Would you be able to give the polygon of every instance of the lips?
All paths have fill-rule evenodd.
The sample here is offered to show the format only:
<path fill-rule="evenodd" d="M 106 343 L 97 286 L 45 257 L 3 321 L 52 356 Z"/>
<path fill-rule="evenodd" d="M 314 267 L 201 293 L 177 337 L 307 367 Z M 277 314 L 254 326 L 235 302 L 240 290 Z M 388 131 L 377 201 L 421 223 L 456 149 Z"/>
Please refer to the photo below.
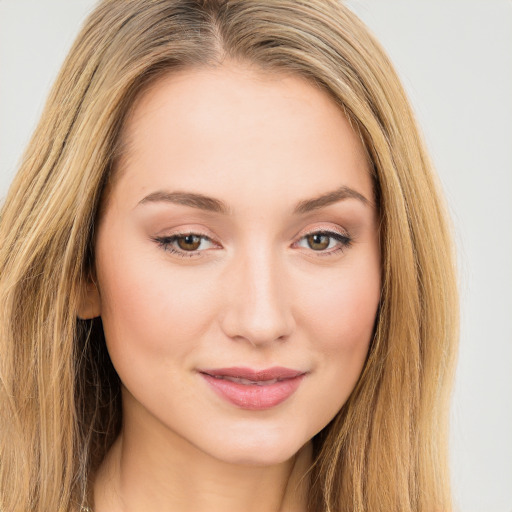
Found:
<path fill-rule="evenodd" d="M 241 367 L 229 367 L 231 368 L 208 369 L 200 370 L 199 373 L 216 393 L 229 402 L 243 409 L 257 410 L 268 409 L 276 406 L 288 399 L 298 388 L 306 372 L 282 367 L 276 367 L 260 370 Z"/>

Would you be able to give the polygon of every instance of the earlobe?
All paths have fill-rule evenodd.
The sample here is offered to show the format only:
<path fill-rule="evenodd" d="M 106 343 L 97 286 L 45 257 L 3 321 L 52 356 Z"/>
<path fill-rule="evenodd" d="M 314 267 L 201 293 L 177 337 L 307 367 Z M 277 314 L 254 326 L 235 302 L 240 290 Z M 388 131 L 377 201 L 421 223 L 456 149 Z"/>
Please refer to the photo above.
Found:
<path fill-rule="evenodd" d="M 101 316 L 101 302 L 98 288 L 95 282 L 89 278 L 82 286 L 82 291 L 78 308 L 77 317 L 83 320 L 89 320 Z"/>

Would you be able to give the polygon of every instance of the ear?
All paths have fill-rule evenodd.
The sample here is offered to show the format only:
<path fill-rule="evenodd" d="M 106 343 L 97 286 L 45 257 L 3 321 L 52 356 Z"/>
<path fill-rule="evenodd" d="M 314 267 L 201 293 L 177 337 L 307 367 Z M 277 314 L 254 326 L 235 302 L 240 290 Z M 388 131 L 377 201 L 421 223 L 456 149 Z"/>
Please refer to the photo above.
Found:
<path fill-rule="evenodd" d="M 101 301 L 99 291 L 96 283 L 89 277 L 82 283 L 82 287 L 77 316 L 83 320 L 88 320 L 101 316 Z"/>

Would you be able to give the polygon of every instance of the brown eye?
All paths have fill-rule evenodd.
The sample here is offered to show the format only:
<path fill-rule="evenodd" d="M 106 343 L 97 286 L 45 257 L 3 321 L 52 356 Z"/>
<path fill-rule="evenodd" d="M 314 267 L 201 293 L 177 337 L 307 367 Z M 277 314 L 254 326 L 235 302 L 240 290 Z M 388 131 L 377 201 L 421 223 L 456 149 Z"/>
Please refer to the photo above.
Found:
<path fill-rule="evenodd" d="M 333 231 L 316 231 L 305 235 L 296 242 L 296 246 L 313 251 L 319 256 L 333 256 L 351 246 L 352 240 L 348 234 L 346 235 Z"/>
<path fill-rule="evenodd" d="M 331 237 L 327 235 L 323 234 L 315 233 L 317 234 L 311 234 L 306 237 L 307 242 L 309 247 L 314 250 L 320 250 L 318 251 L 324 250 L 328 248 L 330 243 Z"/>
<path fill-rule="evenodd" d="M 179 248 L 185 251 L 194 251 L 198 249 L 201 244 L 202 237 L 192 234 L 188 234 L 190 235 L 180 236 L 176 238 L 176 242 Z"/>
<path fill-rule="evenodd" d="M 167 252 L 169 252 L 176 256 L 185 257 L 200 257 L 205 252 L 212 249 L 221 249 L 220 245 L 214 242 L 208 236 L 195 233 L 186 233 L 168 236 L 154 237 L 153 241 L 157 243 L 160 248 Z"/>

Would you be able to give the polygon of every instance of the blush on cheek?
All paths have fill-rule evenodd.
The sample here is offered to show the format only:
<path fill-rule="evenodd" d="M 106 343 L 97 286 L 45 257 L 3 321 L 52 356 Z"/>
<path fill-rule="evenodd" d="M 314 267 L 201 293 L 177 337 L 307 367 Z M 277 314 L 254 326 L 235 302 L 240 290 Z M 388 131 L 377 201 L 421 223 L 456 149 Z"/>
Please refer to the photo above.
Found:
<path fill-rule="evenodd" d="M 322 340 L 333 340 L 334 345 L 333 349 L 340 349 L 340 342 L 347 349 L 356 348 L 360 345 L 369 343 L 373 330 L 378 304 L 379 293 L 375 285 L 368 287 L 362 286 L 358 283 L 346 284 L 332 287 L 333 293 L 323 295 L 323 300 L 312 303 L 310 307 L 312 319 L 314 318 L 317 331 L 323 333 Z"/>
<path fill-rule="evenodd" d="M 169 347 L 172 343 L 174 355 L 189 347 L 191 340 L 198 340 L 211 322 L 211 318 L 215 311 L 216 285 L 201 268 L 181 268 L 170 262 L 166 255 L 156 253 L 152 247 L 145 261 L 133 256 L 133 251 L 128 250 L 119 243 L 116 252 L 121 255 L 115 261 L 111 258 L 102 258 L 102 254 L 111 254 L 114 248 L 107 239 L 100 247 L 103 251 L 98 258 L 98 266 L 101 271 L 98 275 L 101 285 L 102 294 L 105 298 L 102 314 L 108 345 L 113 352 L 130 344 L 132 350 L 142 354 L 145 351 L 163 358 L 169 357 Z M 148 251 L 145 247 L 142 254 L 146 255 Z"/>

